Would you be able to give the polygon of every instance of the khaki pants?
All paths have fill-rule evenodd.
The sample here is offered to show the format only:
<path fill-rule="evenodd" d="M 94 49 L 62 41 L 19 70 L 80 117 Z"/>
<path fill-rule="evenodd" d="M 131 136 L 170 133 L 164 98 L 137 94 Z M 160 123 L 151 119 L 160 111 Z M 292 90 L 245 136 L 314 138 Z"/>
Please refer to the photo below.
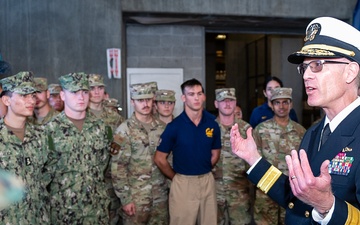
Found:
<path fill-rule="evenodd" d="M 170 191 L 169 201 L 170 219 L 170 225 L 217 225 L 217 203 L 214 177 L 211 172 L 207 173 L 207 174 L 195 176 L 189 176 L 178 174 L 176 174 L 172 181 Z"/>

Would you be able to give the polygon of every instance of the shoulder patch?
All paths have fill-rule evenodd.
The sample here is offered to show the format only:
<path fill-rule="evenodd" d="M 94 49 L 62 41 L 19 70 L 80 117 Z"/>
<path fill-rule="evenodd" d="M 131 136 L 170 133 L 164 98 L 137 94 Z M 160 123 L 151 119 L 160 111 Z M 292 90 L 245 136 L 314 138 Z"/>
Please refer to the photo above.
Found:
<path fill-rule="evenodd" d="M 115 155 L 119 154 L 121 147 L 120 145 L 115 142 L 112 142 L 110 145 L 110 153 L 111 155 Z"/>

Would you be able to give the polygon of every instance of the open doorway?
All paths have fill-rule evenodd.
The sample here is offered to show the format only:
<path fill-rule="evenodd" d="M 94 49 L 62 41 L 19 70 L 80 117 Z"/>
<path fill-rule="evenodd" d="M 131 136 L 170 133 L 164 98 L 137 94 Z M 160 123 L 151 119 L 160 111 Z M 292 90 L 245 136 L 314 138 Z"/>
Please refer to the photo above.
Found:
<path fill-rule="evenodd" d="M 271 75 L 279 77 L 283 82 L 285 86 L 293 88 L 294 108 L 302 125 L 307 128 L 316 120 L 320 117 L 320 109 L 309 107 L 306 102 L 306 95 L 303 91 L 303 85 L 302 78 L 296 74 L 296 66 L 286 62 L 289 53 L 298 49 L 303 45 L 302 36 L 271 34 L 245 34 L 223 33 L 206 33 L 206 96 L 207 94 L 206 109 L 215 114 L 217 113 L 214 104 L 215 96 L 214 89 L 224 87 L 235 87 L 238 101 L 242 108 L 244 121 L 249 121 L 252 110 L 257 106 L 262 104 L 265 100 L 262 90 L 265 77 Z"/>

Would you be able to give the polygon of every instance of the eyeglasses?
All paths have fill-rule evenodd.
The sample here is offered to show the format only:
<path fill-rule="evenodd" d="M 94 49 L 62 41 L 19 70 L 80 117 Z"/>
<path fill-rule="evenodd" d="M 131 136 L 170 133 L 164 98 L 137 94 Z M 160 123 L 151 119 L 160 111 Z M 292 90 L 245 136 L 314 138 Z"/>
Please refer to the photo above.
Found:
<path fill-rule="evenodd" d="M 325 64 L 349 64 L 349 62 L 332 61 L 322 60 L 315 60 L 308 63 L 302 63 L 297 66 L 298 73 L 303 76 L 307 68 L 310 66 L 311 71 L 315 73 L 322 71 L 324 63 Z"/>

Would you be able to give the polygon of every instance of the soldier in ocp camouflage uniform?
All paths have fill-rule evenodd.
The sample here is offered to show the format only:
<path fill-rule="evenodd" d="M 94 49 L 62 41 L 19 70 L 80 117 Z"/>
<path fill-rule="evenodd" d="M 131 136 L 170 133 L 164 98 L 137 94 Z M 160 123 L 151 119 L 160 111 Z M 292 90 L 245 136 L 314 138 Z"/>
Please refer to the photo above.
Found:
<path fill-rule="evenodd" d="M 48 89 L 50 93 L 49 99 L 49 103 L 53 109 L 54 109 L 59 112 L 61 112 L 64 108 L 64 103 L 61 98 L 60 95 L 60 93 L 62 89 L 60 85 L 58 84 L 49 84 L 48 87 Z"/>
<path fill-rule="evenodd" d="M 105 94 L 105 85 L 103 80 L 103 76 L 102 76 L 98 74 L 89 74 L 90 97 L 90 99 L 88 109 L 92 115 L 99 119 L 103 120 L 107 125 L 111 126 L 113 131 L 115 131 L 118 126 L 124 121 L 123 117 L 111 110 L 105 107 L 104 107 L 103 103 Z"/>
<path fill-rule="evenodd" d="M 171 90 L 160 89 L 162 90 L 157 90 L 155 93 L 155 102 L 154 106 L 155 106 L 157 112 L 155 116 L 162 121 L 167 124 L 173 120 L 174 116 L 173 117 L 173 112 L 175 108 L 175 101 L 176 103 L 175 95 L 175 91 Z"/>
<path fill-rule="evenodd" d="M 287 174 L 287 165 L 284 157 L 289 154 L 294 149 L 298 149 L 303 136 L 306 131 L 304 127 L 290 119 L 289 115 L 292 103 L 292 88 L 277 88 L 272 90 L 271 105 L 274 112 L 274 117 L 259 124 L 254 130 L 254 139 L 262 156 L 266 158 L 271 164 L 280 169 L 283 173 Z M 273 225 L 284 224 L 285 210 L 279 206 L 266 195 L 257 188 L 256 195 L 254 217 L 257 224 L 260 225 Z"/>
<path fill-rule="evenodd" d="M 165 124 L 159 120 L 153 117 L 152 112 L 153 98 L 154 96 L 148 84 L 133 84 L 131 87 L 131 103 L 134 107 L 134 112 L 132 116 L 118 127 L 114 136 L 114 142 L 112 145 L 112 157 L 111 170 L 114 188 L 117 195 L 121 200 L 122 208 L 122 215 L 125 225 L 133 224 L 154 225 L 168 224 L 168 202 L 167 183 L 164 176 L 153 162 L 153 157 L 161 134 L 165 128 Z"/>
<path fill-rule="evenodd" d="M 153 115 L 156 115 L 157 111 L 155 110 L 157 110 L 155 106 L 155 94 L 158 89 L 158 87 L 157 82 L 153 81 L 149 82 L 143 84 L 145 85 L 148 85 L 150 87 L 151 91 L 154 95 L 154 99 L 153 103 L 152 110 Z"/>
<path fill-rule="evenodd" d="M 108 99 L 104 99 L 103 101 L 103 105 L 104 107 L 109 109 L 119 114 L 120 113 L 119 108 L 120 107 L 118 103 L 118 100 L 114 98 L 110 98 Z"/>
<path fill-rule="evenodd" d="M 33 124 L 36 125 L 41 125 L 45 124 L 51 120 L 52 118 L 58 114 L 58 111 L 54 110 L 51 106 L 48 101 L 48 99 L 50 96 L 49 89 L 48 91 L 47 79 L 42 77 L 35 77 L 34 80 L 36 87 L 38 91 L 36 93 L 36 103 L 33 116 L 32 117 L 28 117 L 28 121 Z"/>
<path fill-rule="evenodd" d="M 219 114 L 216 120 L 218 122 L 221 132 L 221 136 L 222 146 L 220 158 L 213 170 L 214 177 L 216 182 L 216 186 L 218 207 L 218 225 L 224 225 L 233 224 L 240 225 L 249 224 L 251 220 L 250 203 L 250 196 L 249 192 L 250 184 L 245 175 L 248 168 L 246 162 L 236 156 L 232 151 L 230 143 L 230 129 L 236 122 L 239 126 L 239 133 L 246 139 L 246 130 L 251 126 L 243 120 L 234 118 L 234 112 L 236 105 L 236 97 L 234 88 L 223 88 L 215 90 L 216 99 L 214 103 L 216 108 L 218 109 Z"/>
<path fill-rule="evenodd" d="M 26 190 L 25 195 L 21 201 L 10 206 L 0 211 L 0 223 L 8 225 L 26 225 L 49 224 L 48 194 L 46 190 L 46 185 L 48 181 L 42 172 L 47 159 L 47 152 L 45 148 L 47 142 L 43 135 L 43 131 L 40 127 L 34 126 L 26 122 L 26 117 L 32 115 L 35 104 L 35 93 L 37 90 L 33 81 L 33 76 L 31 72 L 21 72 L 17 74 L 1 80 L 2 88 L 1 98 L 8 108 L 5 117 L 0 119 L 0 168 L 16 175 L 23 180 Z"/>
<path fill-rule="evenodd" d="M 111 132 L 111 128 L 107 126 L 101 121 L 96 119 L 86 112 L 89 99 L 89 86 L 87 75 L 83 73 L 71 73 L 58 78 L 63 89 L 60 94 L 65 103 L 64 111 L 59 114 L 51 121 L 46 126 L 47 135 L 52 139 L 50 147 L 51 162 L 47 167 L 47 172 L 51 174 L 53 179 L 48 188 L 51 195 L 51 224 L 86 224 L 107 225 L 109 222 L 108 206 L 110 201 L 107 191 L 107 187 L 104 174 L 109 162 L 109 144 L 112 139 Z"/>

